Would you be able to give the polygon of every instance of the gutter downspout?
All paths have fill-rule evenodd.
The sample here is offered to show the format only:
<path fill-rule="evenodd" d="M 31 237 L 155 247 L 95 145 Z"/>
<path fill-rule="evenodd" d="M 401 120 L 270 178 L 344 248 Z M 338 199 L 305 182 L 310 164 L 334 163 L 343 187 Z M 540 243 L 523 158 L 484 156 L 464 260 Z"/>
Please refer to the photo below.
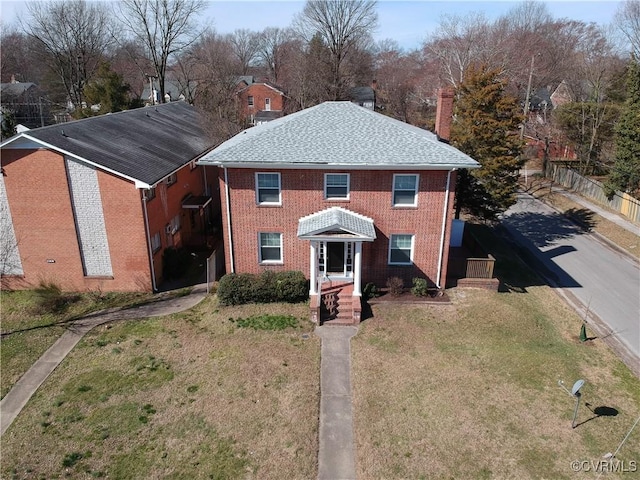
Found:
<path fill-rule="evenodd" d="M 445 245 L 445 238 L 446 228 L 448 217 L 448 208 L 450 192 L 450 185 L 451 173 L 457 169 L 454 168 L 448 172 L 447 176 L 447 180 L 445 192 L 445 200 L 443 209 L 442 222 L 442 229 L 440 243 L 440 249 L 438 261 L 438 265 L 437 280 L 436 285 L 438 289 L 442 289 L 441 282 L 442 265 Z"/>
<path fill-rule="evenodd" d="M 150 231 L 149 226 L 147 208 L 147 199 L 144 190 L 141 190 L 142 194 L 142 199 L 143 213 L 145 224 L 145 234 L 146 232 L 148 250 L 150 265 L 151 272 L 152 288 L 154 292 L 157 292 L 156 277 L 153 258 L 153 253 L 151 245 Z"/>
<path fill-rule="evenodd" d="M 223 167 L 224 171 L 225 187 L 226 209 L 227 217 L 228 241 L 229 241 L 229 255 L 231 271 L 230 273 L 235 273 L 234 262 L 233 244 L 231 226 L 230 196 L 230 193 L 228 185 L 228 172 L 227 167 Z"/>

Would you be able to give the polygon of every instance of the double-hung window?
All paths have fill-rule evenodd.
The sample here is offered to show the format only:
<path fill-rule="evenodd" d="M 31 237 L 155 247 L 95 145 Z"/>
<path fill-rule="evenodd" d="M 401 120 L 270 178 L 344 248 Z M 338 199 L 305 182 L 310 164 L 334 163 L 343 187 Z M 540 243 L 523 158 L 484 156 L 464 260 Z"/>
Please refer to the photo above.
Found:
<path fill-rule="evenodd" d="M 339 174 L 330 173 L 325 175 L 325 199 L 336 199 L 345 200 L 349 199 L 350 184 L 350 178 L 348 173 L 337 173 Z"/>
<path fill-rule="evenodd" d="M 411 265 L 413 261 L 414 235 L 409 234 L 393 234 L 390 236 L 389 249 L 389 259 L 387 263 L 395 265 Z"/>
<path fill-rule="evenodd" d="M 413 207 L 417 206 L 417 196 L 419 176 L 416 174 L 394 174 L 393 181 L 393 205 L 403 207 Z"/>
<path fill-rule="evenodd" d="M 159 232 L 156 232 L 151 238 L 151 244 L 152 252 L 154 253 L 161 249 L 162 246 L 161 241 L 161 237 Z"/>
<path fill-rule="evenodd" d="M 259 263 L 282 263 L 282 233 L 259 233 Z"/>
<path fill-rule="evenodd" d="M 280 173 L 256 173 L 256 200 L 258 204 L 265 205 L 281 205 L 281 199 Z"/>
<path fill-rule="evenodd" d="M 252 96 L 248 96 L 248 107 L 253 107 L 254 105 L 254 97 Z"/>
<path fill-rule="evenodd" d="M 166 182 L 168 186 L 175 184 L 177 181 L 177 175 L 175 172 L 167 177 Z"/>

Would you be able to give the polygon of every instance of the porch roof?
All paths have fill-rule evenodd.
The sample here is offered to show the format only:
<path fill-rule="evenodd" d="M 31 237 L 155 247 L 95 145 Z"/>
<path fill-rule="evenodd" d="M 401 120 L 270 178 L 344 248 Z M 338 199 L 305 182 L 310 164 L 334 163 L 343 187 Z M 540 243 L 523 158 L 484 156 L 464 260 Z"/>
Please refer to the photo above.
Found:
<path fill-rule="evenodd" d="M 353 239 L 363 241 L 375 241 L 376 235 L 373 220 L 367 217 L 340 207 L 332 207 L 325 210 L 303 217 L 299 219 L 298 231 L 297 235 L 299 239 L 308 240 L 339 239 Z"/>

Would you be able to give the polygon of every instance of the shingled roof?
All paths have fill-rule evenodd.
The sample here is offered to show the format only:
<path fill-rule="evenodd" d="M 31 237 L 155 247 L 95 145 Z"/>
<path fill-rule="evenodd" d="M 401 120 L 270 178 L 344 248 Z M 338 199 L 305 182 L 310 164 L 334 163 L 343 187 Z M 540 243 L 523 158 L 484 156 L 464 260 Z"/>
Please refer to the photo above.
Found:
<path fill-rule="evenodd" d="M 193 107 L 184 102 L 173 102 L 160 105 L 93 117 L 66 123 L 25 131 L 3 142 L 0 147 L 10 149 L 49 148 L 133 181 L 141 188 L 152 186 L 212 148 L 215 144 L 204 128 L 200 113 Z"/>
<path fill-rule="evenodd" d="M 350 102 L 327 102 L 243 131 L 202 157 L 198 163 L 232 167 L 265 168 L 328 168 L 333 167 L 351 169 L 408 169 L 417 170 L 467 168 L 479 168 L 477 162 L 457 149 L 438 140 L 435 134 L 430 132 L 361 107 Z"/>

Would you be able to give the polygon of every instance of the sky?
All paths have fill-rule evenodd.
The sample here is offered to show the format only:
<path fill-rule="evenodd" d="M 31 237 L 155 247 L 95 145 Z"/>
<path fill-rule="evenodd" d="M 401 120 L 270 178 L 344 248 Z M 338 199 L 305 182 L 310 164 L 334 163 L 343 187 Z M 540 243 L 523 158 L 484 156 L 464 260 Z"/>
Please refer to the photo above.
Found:
<path fill-rule="evenodd" d="M 393 39 L 404 49 L 409 50 L 420 47 L 421 43 L 437 28 L 441 15 L 464 15 L 471 12 L 483 12 L 489 20 L 494 20 L 517 5 L 518 1 L 501 0 L 497 1 L 477 1 L 378 0 L 378 27 L 374 35 L 375 40 Z M 267 27 L 278 27 L 282 28 L 290 26 L 296 14 L 302 11 L 305 2 L 292 0 L 242 0 L 228 1 L 215 0 L 209 2 L 209 6 L 201 17 L 220 34 L 230 33 L 237 29 L 245 28 L 250 30 L 261 31 Z M 574 20 L 604 24 L 610 23 L 621 2 L 605 0 L 557 0 L 545 2 L 551 15 L 556 19 L 567 18 Z M 25 1 L 0 0 L 0 20 L 3 27 L 15 22 L 18 14 L 26 15 Z"/>

